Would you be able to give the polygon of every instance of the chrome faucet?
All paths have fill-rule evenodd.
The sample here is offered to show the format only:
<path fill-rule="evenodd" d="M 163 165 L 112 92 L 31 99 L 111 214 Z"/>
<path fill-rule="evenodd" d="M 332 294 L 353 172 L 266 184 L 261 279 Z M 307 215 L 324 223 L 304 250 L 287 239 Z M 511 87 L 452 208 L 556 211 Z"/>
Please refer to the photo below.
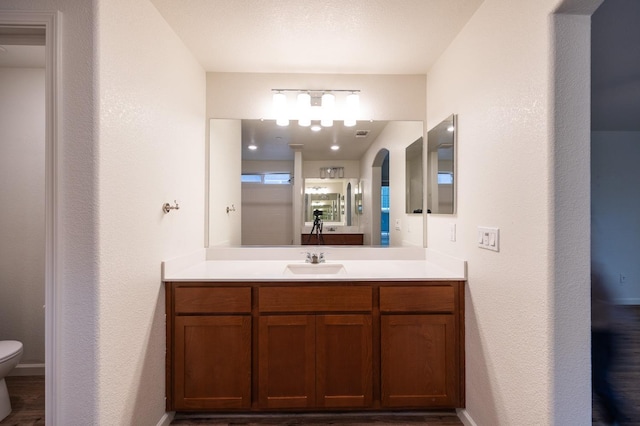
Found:
<path fill-rule="evenodd" d="M 306 254 L 305 263 L 309 263 L 314 264 L 323 263 L 325 262 L 324 253 L 319 253 L 321 254 L 307 252 Z"/>

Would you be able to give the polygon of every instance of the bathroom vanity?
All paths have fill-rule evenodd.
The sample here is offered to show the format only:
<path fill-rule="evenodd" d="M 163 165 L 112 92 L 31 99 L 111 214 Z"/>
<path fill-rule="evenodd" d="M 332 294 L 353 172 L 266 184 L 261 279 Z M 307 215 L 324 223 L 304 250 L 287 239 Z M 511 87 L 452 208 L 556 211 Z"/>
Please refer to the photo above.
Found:
<path fill-rule="evenodd" d="M 206 262 L 184 273 L 165 278 L 167 355 L 167 409 L 171 411 L 227 411 L 250 412 L 348 410 L 420 410 L 464 407 L 464 279 L 435 269 L 423 261 L 344 261 L 317 265 L 269 261 L 243 262 Z M 388 263 L 387 274 L 370 272 L 373 264 Z"/>
<path fill-rule="evenodd" d="M 363 233 L 338 233 L 326 232 L 322 234 L 320 242 L 315 234 L 301 234 L 301 244 L 304 245 L 345 245 L 363 245 Z"/>

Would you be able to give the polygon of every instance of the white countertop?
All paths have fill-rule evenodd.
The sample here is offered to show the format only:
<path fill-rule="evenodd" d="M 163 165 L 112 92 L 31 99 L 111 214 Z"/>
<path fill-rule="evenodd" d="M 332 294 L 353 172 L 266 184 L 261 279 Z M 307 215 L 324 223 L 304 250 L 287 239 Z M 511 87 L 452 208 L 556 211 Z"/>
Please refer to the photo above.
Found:
<path fill-rule="evenodd" d="M 287 250 L 279 250 L 271 248 L 226 249 L 220 248 L 210 249 L 183 257 L 163 262 L 163 281 L 183 282 L 220 281 L 363 281 L 456 280 L 466 280 L 466 262 L 423 249 L 392 250 L 376 248 L 366 251 L 361 248 L 353 249 L 332 247 L 323 249 L 327 258 L 326 262 L 316 265 L 304 262 L 304 256 L 299 253 L 307 249 L 298 247 Z M 335 267 L 330 271 L 326 270 Z"/>

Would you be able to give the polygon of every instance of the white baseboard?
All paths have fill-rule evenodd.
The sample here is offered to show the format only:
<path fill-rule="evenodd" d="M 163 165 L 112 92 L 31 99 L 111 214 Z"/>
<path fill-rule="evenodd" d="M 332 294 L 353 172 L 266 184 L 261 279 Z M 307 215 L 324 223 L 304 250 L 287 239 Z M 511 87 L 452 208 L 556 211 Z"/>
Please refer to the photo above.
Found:
<path fill-rule="evenodd" d="M 45 363 L 39 363 L 37 364 L 19 364 L 10 372 L 9 376 L 45 376 Z"/>
<path fill-rule="evenodd" d="M 175 412 L 166 412 L 158 422 L 156 426 L 169 426 L 175 416 Z"/>
<path fill-rule="evenodd" d="M 471 418 L 466 409 L 456 409 L 456 412 L 459 418 L 465 426 L 477 426 L 477 425 L 472 418 Z"/>

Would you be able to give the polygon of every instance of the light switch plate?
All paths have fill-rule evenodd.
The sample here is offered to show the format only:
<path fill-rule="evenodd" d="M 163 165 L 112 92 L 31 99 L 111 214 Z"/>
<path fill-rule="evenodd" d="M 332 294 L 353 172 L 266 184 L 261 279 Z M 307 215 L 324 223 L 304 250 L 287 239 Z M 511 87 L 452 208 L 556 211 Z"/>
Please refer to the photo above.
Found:
<path fill-rule="evenodd" d="M 499 252 L 499 228 L 487 227 L 478 227 L 478 238 L 477 236 L 478 243 L 478 247 L 481 248 Z"/>

